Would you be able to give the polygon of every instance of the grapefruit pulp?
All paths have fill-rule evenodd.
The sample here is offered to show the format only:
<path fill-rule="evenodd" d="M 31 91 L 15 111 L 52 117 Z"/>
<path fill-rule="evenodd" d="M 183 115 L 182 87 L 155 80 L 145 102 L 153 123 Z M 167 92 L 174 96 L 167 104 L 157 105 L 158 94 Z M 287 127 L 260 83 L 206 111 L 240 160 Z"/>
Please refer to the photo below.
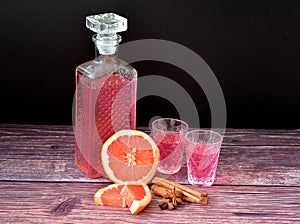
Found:
<path fill-rule="evenodd" d="M 146 184 L 150 182 L 156 173 L 159 160 L 160 157 L 159 150 L 152 138 L 150 136 L 143 132 L 135 130 L 122 130 L 117 132 L 106 141 L 103 145 L 101 154 L 102 162 L 104 170 L 107 175 L 114 183 L 131 184 Z"/>

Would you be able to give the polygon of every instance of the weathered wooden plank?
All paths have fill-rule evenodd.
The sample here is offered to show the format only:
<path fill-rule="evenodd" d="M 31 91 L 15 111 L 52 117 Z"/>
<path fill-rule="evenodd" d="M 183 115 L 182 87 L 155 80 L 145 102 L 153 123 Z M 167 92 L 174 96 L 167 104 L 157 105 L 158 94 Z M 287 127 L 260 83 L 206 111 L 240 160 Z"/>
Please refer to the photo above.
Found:
<path fill-rule="evenodd" d="M 93 198 L 93 194 L 97 189 L 105 186 L 104 184 L 92 183 L 51 183 L 35 182 L 31 183 L 21 182 L 0 182 L 0 223 L 108 223 L 135 223 L 139 222 L 148 223 L 215 223 L 268 223 L 277 222 L 281 223 L 300 222 L 300 187 L 257 187 L 245 186 L 241 187 L 237 186 L 218 186 L 202 189 L 208 192 L 209 196 L 209 205 L 203 205 L 191 203 L 187 203 L 172 211 L 160 210 L 157 203 L 159 197 L 154 196 L 152 201 L 146 209 L 141 213 L 137 215 L 131 215 L 128 209 L 94 205 Z M 73 198 L 77 200 L 63 213 L 56 213 L 52 211 L 62 202 Z"/>
<path fill-rule="evenodd" d="M 267 185 L 300 186 L 300 146 L 274 146 L 270 147 L 262 146 L 223 146 L 221 150 L 218 169 L 215 184 L 220 185 Z M 108 178 L 90 179 L 88 178 L 78 170 L 74 164 L 73 153 L 73 148 L 53 148 L 43 149 L 39 146 L 33 147 L 22 147 L 15 149 L 13 147 L 9 150 L 0 150 L 0 180 L 48 181 L 61 181 L 84 182 L 109 182 Z M 186 167 L 184 166 L 178 174 L 167 177 L 182 183 L 187 183 Z"/>
<path fill-rule="evenodd" d="M 30 142 L 31 141 L 47 141 L 55 147 L 55 140 L 59 140 L 73 141 L 73 130 L 72 126 L 62 126 L 30 125 L 22 125 L 4 124 L 0 124 L 0 142 L 6 142 L 6 143 L 22 141 L 22 140 Z M 300 145 L 300 130 L 278 130 L 244 129 L 227 129 L 224 139 L 224 145 L 269 145 L 267 146 L 276 145 Z M 139 127 L 138 129 L 145 131 L 149 133 L 149 128 Z"/>
<path fill-rule="evenodd" d="M 268 146 L 270 147 L 262 146 L 223 146 L 221 150 L 215 183 L 215 185 L 258 185 L 293 186 L 300 186 L 300 146 Z M 175 181 L 179 181 L 182 183 L 187 184 L 187 169 L 185 164 L 179 173 L 167 177 L 167 178 Z"/>
<path fill-rule="evenodd" d="M 73 152 L 73 135 L 71 126 L 43 126 L 21 125 L 0 125 L 0 180 L 50 181 L 68 181 L 91 182 L 108 182 L 108 178 L 102 178 L 94 180 L 85 177 L 74 165 Z M 299 134 L 298 130 L 283 132 L 274 131 L 274 133 L 267 130 L 265 132 L 269 139 L 276 134 L 281 133 L 288 142 L 288 136 L 295 136 L 293 144 L 277 144 L 276 141 L 272 141 L 273 146 L 269 145 L 271 142 L 264 137 L 265 144 L 260 143 L 255 145 L 259 136 L 265 131 L 261 131 L 230 130 L 232 138 L 228 134 L 227 141 L 234 139 L 240 139 L 223 145 L 222 147 L 217 175 L 216 184 L 247 185 L 277 185 L 300 186 L 300 157 L 298 141 Z M 182 183 L 186 183 L 187 179 L 186 174 L 186 168 L 183 168 L 181 172 L 169 178 L 175 178 Z M 252 145 L 244 142 L 250 141 L 252 138 Z M 248 134 L 240 134 L 244 132 Z"/>

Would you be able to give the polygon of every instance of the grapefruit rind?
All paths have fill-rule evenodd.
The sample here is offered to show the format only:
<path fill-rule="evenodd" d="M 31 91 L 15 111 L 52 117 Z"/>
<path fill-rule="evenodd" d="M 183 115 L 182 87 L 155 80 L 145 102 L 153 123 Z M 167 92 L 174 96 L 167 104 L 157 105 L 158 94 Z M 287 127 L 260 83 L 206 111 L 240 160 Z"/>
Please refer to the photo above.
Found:
<path fill-rule="evenodd" d="M 153 139 L 147 134 L 141 131 L 135 130 L 122 130 L 117 132 L 108 139 L 103 145 L 101 152 L 101 157 L 104 170 L 104 171 L 109 178 L 109 179 L 115 183 L 122 184 L 146 184 L 150 182 L 152 180 L 156 173 L 160 157 L 159 150 Z M 121 180 L 115 176 L 109 165 L 109 156 L 107 151 L 109 146 L 116 140 L 122 136 L 138 136 L 142 137 L 151 145 L 153 152 L 154 162 L 153 162 L 151 170 L 149 170 L 149 173 L 142 178 L 136 181 L 137 180 Z"/>
<path fill-rule="evenodd" d="M 134 200 L 132 204 L 129 209 L 132 214 L 137 214 L 139 213 L 151 202 L 152 198 L 152 194 L 148 186 L 149 185 L 143 184 L 144 186 L 144 188 L 146 192 L 146 198 L 145 196 L 142 200 L 138 201 L 140 200 Z"/>

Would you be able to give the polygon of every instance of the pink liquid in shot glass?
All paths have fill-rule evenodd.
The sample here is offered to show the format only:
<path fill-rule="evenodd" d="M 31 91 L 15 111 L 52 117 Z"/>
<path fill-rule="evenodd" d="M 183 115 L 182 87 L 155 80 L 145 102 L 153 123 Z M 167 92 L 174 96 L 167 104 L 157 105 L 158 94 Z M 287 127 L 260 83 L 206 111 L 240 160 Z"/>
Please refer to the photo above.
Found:
<path fill-rule="evenodd" d="M 173 174 L 179 171 L 182 165 L 182 161 L 184 146 L 183 137 L 179 134 L 181 133 L 165 133 L 163 137 L 160 140 L 156 141 L 160 143 L 158 143 L 158 147 L 160 151 L 160 162 L 158 167 L 158 171 L 167 174 Z M 156 136 L 155 140 L 156 139 L 160 139 Z"/>
<path fill-rule="evenodd" d="M 215 177 L 218 163 L 218 159 L 220 150 L 219 149 L 219 145 L 213 145 L 205 143 L 198 143 L 196 146 L 187 144 L 187 161 L 188 175 L 188 179 L 191 184 L 198 184 L 205 185 L 209 186 L 213 184 Z"/>

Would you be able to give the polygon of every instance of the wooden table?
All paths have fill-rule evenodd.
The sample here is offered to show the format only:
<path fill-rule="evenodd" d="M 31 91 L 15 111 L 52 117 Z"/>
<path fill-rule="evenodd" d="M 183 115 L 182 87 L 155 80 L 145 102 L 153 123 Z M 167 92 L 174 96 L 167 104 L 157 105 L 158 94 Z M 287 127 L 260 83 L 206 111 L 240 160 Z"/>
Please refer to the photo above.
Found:
<path fill-rule="evenodd" d="M 71 126 L 0 125 L 0 223 L 134 223 L 139 222 L 148 223 L 285 223 L 300 222 L 300 130 L 236 130 L 228 129 L 221 150 L 217 175 L 214 186 L 206 188 L 191 187 L 209 192 L 209 205 L 204 205 L 187 203 L 174 210 L 160 210 L 157 203 L 159 197 L 154 196 L 152 201 L 144 211 L 137 215 L 131 215 L 128 209 L 103 206 L 96 206 L 93 201 L 93 195 L 96 190 L 111 183 L 107 178 L 93 179 L 86 178 L 74 165 L 73 152 L 73 134 Z M 180 173 L 170 177 L 170 179 L 187 185 L 186 167 L 183 167 Z M 55 211 L 58 205 L 64 201 L 71 202 L 64 210 Z"/>

